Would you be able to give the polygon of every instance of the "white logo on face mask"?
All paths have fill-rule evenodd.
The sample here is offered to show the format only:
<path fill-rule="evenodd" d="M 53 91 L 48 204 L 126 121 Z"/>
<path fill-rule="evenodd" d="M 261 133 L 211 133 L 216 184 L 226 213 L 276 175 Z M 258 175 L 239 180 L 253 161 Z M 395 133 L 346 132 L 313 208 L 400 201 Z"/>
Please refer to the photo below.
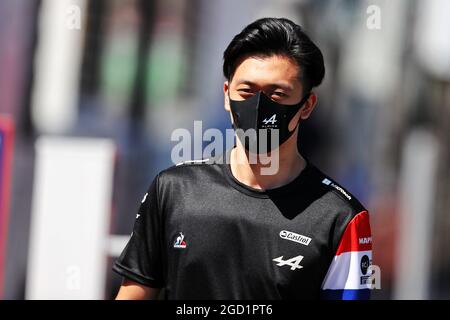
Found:
<path fill-rule="evenodd" d="M 272 115 L 269 119 L 265 118 L 267 119 L 263 119 L 263 123 L 267 125 L 267 124 L 272 123 L 270 124 L 275 124 L 276 120 L 277 122 L 276 118 L 276 114 Z"/>

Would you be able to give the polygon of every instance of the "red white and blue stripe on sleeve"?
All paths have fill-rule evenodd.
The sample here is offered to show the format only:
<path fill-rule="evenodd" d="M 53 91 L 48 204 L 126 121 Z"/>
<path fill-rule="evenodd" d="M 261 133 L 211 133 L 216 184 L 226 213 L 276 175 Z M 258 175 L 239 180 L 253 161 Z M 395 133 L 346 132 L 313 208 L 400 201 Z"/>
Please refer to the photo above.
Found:
<path fill-rule="evenodd" d="M 369 215 L 367 211 L 362 211 L 355 216 L 348 224 L 342 236 L 335 255 L 322 284 L 321 298 L 325 299 L 344 300 L 349 300 L 370 299 L 370 294 L 371 282 L 368 268 L 372 261 L 372 240 L 369 219 Z"/>

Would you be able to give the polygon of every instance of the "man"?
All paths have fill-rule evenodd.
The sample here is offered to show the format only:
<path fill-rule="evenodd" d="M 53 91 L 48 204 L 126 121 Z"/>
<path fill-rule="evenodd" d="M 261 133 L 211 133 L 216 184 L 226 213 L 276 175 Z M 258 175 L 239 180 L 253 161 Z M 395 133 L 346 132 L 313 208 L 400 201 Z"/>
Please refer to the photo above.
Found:
<path fill-rule="evenodd" d="M 224 103 L 237 133 L 252 129 L 255 135 L 237 134 L 236 146 L 219 158 L 185 162 L 160 172 L 154 180 L 142 202 L 129 243 L 114 266 L 114 270 L 125 278 L 116 299 L 151 299 L 157 297 L 160 288 L 165 288 L 165 299 L 356 299 L 369 297 L 371 253 L 371 236 L 368 211 L 346 190 L 320 171 L 297 151 L 298 124 L 307 119 L 316 105 L 317 95 L 311 90 L 320 84 L 324 76 L 324 64 L 321 52 L 298 25 L 287 19 L 266 18 L 255 21 L 234 37 L 224 53 Z M 264 174 L 263 170 L 267 165 L 258 160 L 261 155 L 277 155 L 278 168 L 271 174 Z M 273 135 L 260 133 L 259 129 L 269 129 L 274 131 Z M 250 161 L 255 154 L 257 161 Z"/>

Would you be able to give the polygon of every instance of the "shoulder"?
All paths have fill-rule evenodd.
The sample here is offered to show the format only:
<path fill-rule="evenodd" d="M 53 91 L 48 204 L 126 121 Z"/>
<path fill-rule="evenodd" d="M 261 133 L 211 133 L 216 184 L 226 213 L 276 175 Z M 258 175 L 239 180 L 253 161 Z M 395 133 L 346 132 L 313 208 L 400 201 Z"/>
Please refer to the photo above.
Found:
<path fill-rule="evenodd" d="M 333 214 L 333 242 L 335 245 L 335 249 L 337 249 L 337 244 L 344 239 L 348 239 L 356 237 L 360 237 L 366 239 L 371 239 L 369 212 L 363 204 L 347 189 L 331 177 L 325 174 L 317 168 L 314 169 L 317 171 L 317 181 L 324 190 L 325 206 L 328 206 Z M 357 240 L 348 241 L 349 243 L 353 243 Z"/>
<path fill-rule="evenodd" d="M 207 177 L 218 173 L 218 164 L 215 160 L 215 158 L 206 158 L 208 159 L 193 160 L 189 160 L 177 163 L 159 172 L 157 176 L 159 184 L 163 184 L 178 181 L 182 181 L 185 183 L 191 181 L 197 181 Z"/>
<path fill-rule="evenodd" d="M 331 177 L 323 173 L 320 169 L 314 168 L 315 172 L 316 184 L 320 184 L 323 193 L 321 207 L 323 210 L 328 211 L 327 217 L 330 223 L 330 229 L 334 252 L 346 251 L 360 246 L 367 248 L 371 247 L 371 236 L 369 212 L 363 204 L 347 189 Z M 357 245 L 362 241 L 363 245 Z"/>
<path fill-rule="evenodd" d="M 369 217 L 369 213 L 365 206 L 361 203 L 357 197 L 349 191 L 346 187 L 342 185 L 333 178 L 326 174 L 316 167 L 313 166 L 315 185 L 321 190 L 322 198 L 321 207 L 332 215 L 328 217 L 334 221 L 334 227 L 338 230 L 343 231 L 352 220 L 363 218 L 368 221 Z"/>
<path fill-rule="evenodd" d="M 316 166 L 312 165 L 315 176 L 316 183 L 320 184 L 320 186 L 329 197 L 331 202 L 336 202 L 336 204 L 349 209 L 356 214 L 367 210 L 357 197 L 352 194 L 346 187 L 342 185 L 333 178 L 326 174 L 318 168 Z"/>

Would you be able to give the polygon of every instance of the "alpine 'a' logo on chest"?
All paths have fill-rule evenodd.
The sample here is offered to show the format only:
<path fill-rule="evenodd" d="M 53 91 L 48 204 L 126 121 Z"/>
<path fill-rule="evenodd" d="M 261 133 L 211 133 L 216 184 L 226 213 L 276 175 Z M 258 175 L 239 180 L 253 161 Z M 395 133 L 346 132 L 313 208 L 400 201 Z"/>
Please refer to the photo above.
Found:
<path fill-rule="evenodd" d="M 278 263 L 276 264 L 281 267 L 284 266 L 289 266 L 291 267 L 290 270 L 295 271 L 293 270 L 304 268 L 300 264 L 304 257 L 302 255 L 298 255 L 298 256 L 285 260 L 283 260 L 283 256 L 278 257 L 272 260 Z"/>

